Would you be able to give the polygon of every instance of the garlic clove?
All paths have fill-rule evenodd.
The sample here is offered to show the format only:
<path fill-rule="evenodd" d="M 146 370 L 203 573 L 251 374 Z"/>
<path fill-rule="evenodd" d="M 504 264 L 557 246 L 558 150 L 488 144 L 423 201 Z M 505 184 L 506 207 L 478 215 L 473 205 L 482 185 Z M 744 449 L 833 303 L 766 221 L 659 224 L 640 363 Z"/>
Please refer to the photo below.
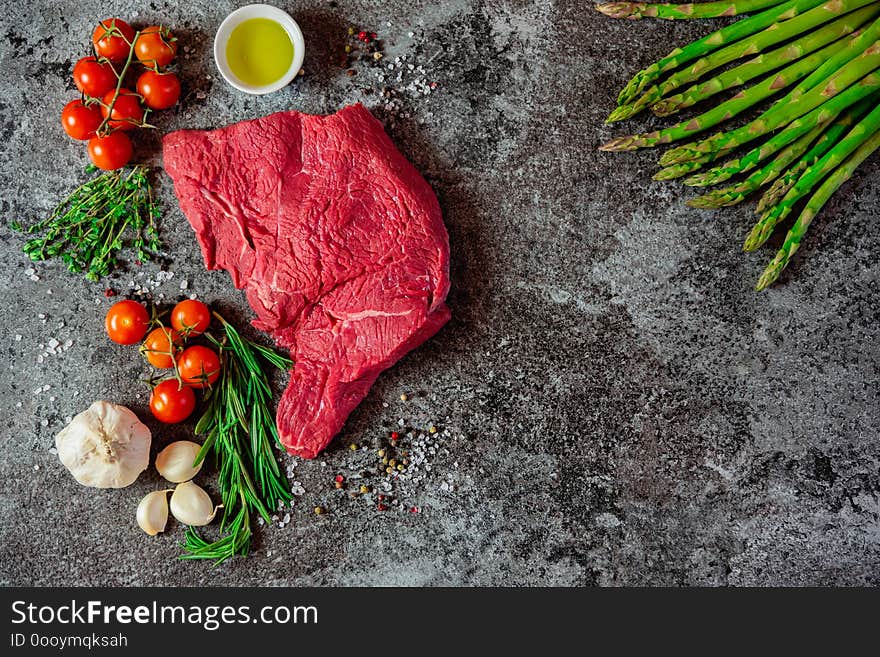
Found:
<path fill-rule="evenodd" d="M 168 508 L 167 493 L 171 492 L 171 488 L 166 490 L 155 491 L 148 494 L 142 499 L 138 506 L 136 515 L 138 524 L 145 533 L 152 536 L 164 531 L 167 523 L 169 507 Z"/>
<path fill-rule="evenodd" d="M 180 483 L 191 480 L 201 469 L 203 461 L 193 468 L 193 463 L 201 448 L 200 444 L 190 441 L 182 440 L 170 443 L 156 456 L 155 465 L 160 475 L 167 480 L 174 483 Z"/>
<path fill-rule="evenodd" d="M 215 508 L 207 492 L 199 486 L 191 481 L 187 481 L 178 485 L 175 489 L 170 502 L 170 511 L 178 521 L 191 526 L 201 526 L 209 524 L 213 519 L 221 505 Z"/>

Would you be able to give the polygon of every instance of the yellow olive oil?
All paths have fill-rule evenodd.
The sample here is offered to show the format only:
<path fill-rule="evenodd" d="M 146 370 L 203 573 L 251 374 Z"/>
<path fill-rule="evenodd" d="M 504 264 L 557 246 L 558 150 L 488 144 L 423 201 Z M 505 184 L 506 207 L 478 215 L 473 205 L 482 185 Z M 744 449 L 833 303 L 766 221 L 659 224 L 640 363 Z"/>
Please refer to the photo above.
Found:
<path fill-rule="evenodd" d="M 233 30 L 226 47 L 226 57 L 232 73 L 245 84 L 256 86 L 267 86 L 282 78 L 291 66 L 294 55 L 294 47 L 288 34 L 284 27 L 274 20 L 263 18 L 252 18 L 244 21 Z"/>

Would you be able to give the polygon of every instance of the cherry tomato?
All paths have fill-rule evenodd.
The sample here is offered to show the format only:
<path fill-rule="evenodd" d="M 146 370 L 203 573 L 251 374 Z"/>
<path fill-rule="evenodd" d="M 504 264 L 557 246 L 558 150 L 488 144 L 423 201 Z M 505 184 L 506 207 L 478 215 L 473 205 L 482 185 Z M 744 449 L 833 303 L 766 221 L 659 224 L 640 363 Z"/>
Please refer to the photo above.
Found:
<path fill-rule="evenodd" d="M 115 88 L 105 94 L 102 100 L 101 113 L 104 118 L 110 117 L 109 125 L 114 129 L 121 130 L 130 130 L 136 128 L 143 120 L 145 111 L 140 102 L 140 97 L 134 92 L 128 89 L 121 88 L 114 102 Z M 112 115 L 110 109 L 111 102 L 113 104 Z"/>
<path fill-rule="evenodd" d="M 175 58 L 177 50 L 177 42 L 168 28 L 160 26 L 150 26 L 141 31 L 134 45 L 134 52 L 141 63 L 150 68 L 165 67 Z"/>
<path fill-rule="evenodd" d="M 66 133 L 75 140 L 88 140 L 95 136 L 95 132 L 103 120 L 97 106 L 85 106 L 81 100 L 75 100 L 68 103 L 64 108 L 61 115 L 61 123 Z"/>
<path fill-rule="evenodd" d="M 121 300 L 109 308 L 105 320 L 105 326 L 108 335 L 113 342 L 124 345 L 130 345 L 139 342 L 144 336 L 147 330 L 149 322 L 149 315 L 144 305 L 132 300 Z"/>
<path fill-rule="evenodd" d="M 181 335 L 173 329 L 165 327 L 157 327 L 148 334 L 140 350 L 150 364 L 159 369 L 171 368 L 174 364 L 173 355 L 177 352 L 182 341 Z"/>
<path fill-rule="evenodd" d="M 148 70 L 139 77 L 137 84 L 137 91 L 144 99 L 145 104 L 150 108 L 156 110 L 168 109 L 177 103 L 181 92 L 181 86 L 178 77 L 173 73 L 159 73 L 152 70 Z"/>
<path fill-rule="evenodd" d="M 122 132 L 114 132 L 104 137 L 96 136 L 89 139 L 88 150 L 91 161 L 98 167 L 105 170 L 113 170 L 123 167 L 131 160 L 133 149 L 129 136 Z"/>
<path fill-rule="evenodd" d="M 90 56 L 79 59 L 73 68 L 73 77 L 77 89 L 86 96 L 97 98 L 101 98 L 109 91 L 115 89 L 118 81 L 115 71 L 109 62 L 100 62 L 94 57 Z"/>
<path fill-rule="evenodd" d="M 126 22 L 118 18 L 110 18 L 102 21 L 95 28 L 92 39 L 95 51 L 98 56 L 116 62 L 125 61 L 129 54 L 130 47 L 135 35 L 133 28 Z"/>
<path fill-rule="evenodd" d="M 196 402 L 195 395 L 191 387 L 185 385 L 181 386 L 176 379 L 167 379 L 156 385 L 151 395 L 150 402 L 150 409 L 155 418 L 164 423 L 175 423 L 183 421 L 193 412 Z"/>
<path fill-rule="evenodd" d="M 172 310 L 170 320 L 172 327 L 185 336 L 194 336 L 202 334 L 209 327 L 211 320 L 211 314 L 209 308 L 201 301 L 188 299 L 180 302 Z"/>
<path fill-rule="evenodd" d="M 183 351 L 177 361 L 178 372 L 185 383 L 193 387 L 204 388 L 214 383 L 219 377 L 221 365 L 217 354 L 209 348 L 199 345 L 188 347 Z"/>

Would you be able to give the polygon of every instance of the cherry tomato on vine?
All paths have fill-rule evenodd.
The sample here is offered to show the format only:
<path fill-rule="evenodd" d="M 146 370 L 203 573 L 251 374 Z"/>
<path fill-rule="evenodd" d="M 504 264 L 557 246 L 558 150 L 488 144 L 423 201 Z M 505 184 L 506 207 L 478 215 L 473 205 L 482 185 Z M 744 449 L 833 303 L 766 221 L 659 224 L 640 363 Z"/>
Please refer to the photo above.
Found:
<path fill-rule="evenodd" d="M 168 369 L 174 365 L 174 357 L 182 341 L 182 336 L 176 331 L 167 327 L 157 327 L 148 334 L 140 350 L 148 362 L 157 369 Z"/>
<path fill-rule="evenodd" d="M 192 388 L 186 385 L 181 386 L 176 379 L 167 379 L 156 385 L 152 392 L 150 400 L 150 409 L 155 418 L 164 423 L 177 423 L 183 421 L 193 412 L 196 402 L 195 395 Z"/>
<path fill-rule="evenodd" d="M 105 318 L 105 325 L 108 336 L 114 342 L 124 345 L 130 345 L 139 342 L 146 333 L 150 318 L 146 308 L 141 304 L 132 300 L 122 300 L 111 306 Z"/>
<path fill-rule="evenodd" d="M 164 67 L 171 63 L 177 54 L 177 43 L 170 30 L 161 26 L 150 26 L 141 30 L 134 45 L 134 52 L 141 63 L 150 68 Z"/>
<path fill-rule="evenodd" d="M 211 320 L 211 314 L 207 305 L 202 302 L 197 300 L 188 299 L 178 303 L 172 310 L 170 320 L 172 327 L 185 336 L 196 336 L 202 334 L 209 327 Z"/>
<path fill-rule="evenodd" d="M 78 90 L 86 96 L 97 98 L 101 98 L 109 91 L 115 89 L 118 79 L 112 65 L 108 62 L 99 62 L 93 55 L 79 59 L 73 69 L 73 79 Z"/>
<path fill-rule="evenodd" d="M 93 137 L 89 140 L 88 147 L 89 156 L 94 165 L 104 170 L 113 170 L 125 166 L 131 159 L 133 152 L 132 142 L 124 132 L 114 132 L 104 137 L 98 136 Z"/>
<path fill-rule="evenodd" d="M 156 110 L 168 109 L 177 103 L 181 92 L 181 86 L 178 77 L 173 73 L 161 73 L 151 70 L 147 70 L 137 79 L 137 91 L 142 96 L 147 107 Z"/>
<path fill-rule="evenodd" d="M 132 130 L 143 122 L 145 111 L 140 102 L 140 98 L 135 92 L 122 87 L 114 103 L 115 89 L 106 93 L 102 100 L 101 113 L 104 118 L 110 117 L 109 125 L 115 130 Z M 112 102 L 112 115 L 110 108 Z"/>
<path fill-rule="evenodd" d="M 98 56 L 116 62 L 124 61 L 129 55 L 130 47 L 135 35 L 133 28 L 126 22 L 118 18 L 110 18 L 102 21 L 95 28 L 92 39 L 95 51 Z"/>
<path fill-rule="evenodd" d="M 212 349 L 199 345 L 186 348 L 178 358 L 177 363 L 179 375 L 187 385 L 197 388 L 204 388 L 214 383 L 219 377 L 221 364 L 218 356 Z"/>
<path fill-rule="evenodd" d="M 64 108 L 61 115 L 61 123 L 66 133 L 75 140 L 88 140 L 95 136 L 95 132 L 102 122 L 101 113 L 97 106 L 85 106 L 81 100 L 75 100 L 68 103 Z"/>

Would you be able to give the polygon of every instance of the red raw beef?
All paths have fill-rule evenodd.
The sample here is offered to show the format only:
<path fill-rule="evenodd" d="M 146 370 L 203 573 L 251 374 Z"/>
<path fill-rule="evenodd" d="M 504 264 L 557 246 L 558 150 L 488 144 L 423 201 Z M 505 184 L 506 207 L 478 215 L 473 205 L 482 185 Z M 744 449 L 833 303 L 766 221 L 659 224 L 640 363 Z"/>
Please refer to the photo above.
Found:
<path fill-rule="evenodd" d="M 295 365 L 290 382 L 279 403 L 276 422 L 282 443 L 291 453 L 313 459 L 334 437 L 381 372 L 436 333 L 451 317 L 445 302 L 449 287 L 449 241 L 436 197 L 425 180 L 394 146 L 379 122 L 359 103 L 328 116 L 311 116 L 291 110 L 209 131 L 182 130 L 167 135 L 163 141 L 164 167 L 172 179 L 182 209 L 196 233 L 207 268 L 228 270 L 236 287 L 243 289 L 258 318 L 253 326 L 270 333 L 278 343 L 290 349 Z"/>

